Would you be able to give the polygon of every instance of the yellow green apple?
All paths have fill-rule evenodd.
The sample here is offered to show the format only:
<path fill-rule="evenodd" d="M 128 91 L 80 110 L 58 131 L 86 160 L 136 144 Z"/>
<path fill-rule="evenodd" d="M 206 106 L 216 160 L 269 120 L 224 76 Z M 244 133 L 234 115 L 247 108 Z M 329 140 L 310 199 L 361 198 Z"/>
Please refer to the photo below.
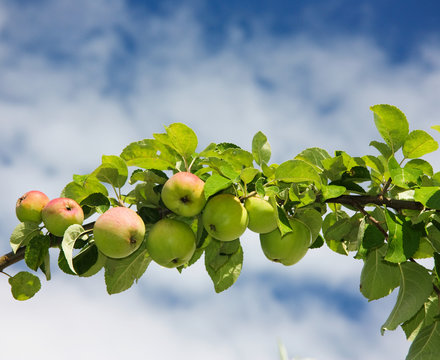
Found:
<path fill-rule="evenodd" d="M 84 220 L 84 214 L 82 209 L 78 203 L 72 199 L 68 198 L 57 198 L 48 202 L 42 211 L 42 220 L 47 230 L 55 236 L 63 237 L 65 231 L 70 225 L 77 224 L 82 224 Z"/>
<path fill-rule="evenodd" d="M 128 256 L 138 249 L 144 240 L 145 234 L 145 225 L 142 219 L 134 210 L 124 207 L 112 207 L 97 218 L 93 229 L 94 241 L 99 251 L 108 257 L 115 258 L 123 258 Z"/>
<path fill-rule="evenodd" d="M 43 209 L 49 201 L 47 195 L 40 191 L 34 190 L 27 192 L 18 199 L 16 205 L 16 215 L 18 219 L 22 222 L 28 222 L 41 223 L 42 219 L 42 211 Z"/>
<path fill-rule="evenodd" d="M 149 232 L 146 244 L 148 252 L 153 260 L 160 265 L 168 268 L 172 268 L 180 266 L 188 262 L 191 258 L 196 248 L 196 239 L 193 231 L 188 224 L 185 223 L 176 219 L 164 218 L 155 223 Z"/>
<path fill-rule="evenodd" d="M 248 227 L 251 231 L 258 233 L 267 233 L 273 231 L 277 226 L 277 222 L 276 209 L 266 200 L 258 196 L 253 196 L 246 199 L 244 205 L 247 211 L 249 216 L 249 220 Z"/>
<path fill-rule="evenodd" d="M 202 214 L 202 220 L 204 227 L 209 234 L 216 239 L 222 241 L 231 241 L 240 237 L 245 231 L 249 221 L 247 210 L 240 201 L 239 198 L 231 194 L 219 194 L 209 199 Z"/>
<path fill-rule="evenodd" d="M 278 262 L 284 265 L 289 266 L 294 264 L 301 260 L 306 254 L 311 243 L 311 233 L 309 228 L 299 220 L 293 219 L 290 223 L 292 231 L 282 236 L 280 231 L 278 228 L 269 233 L 264 234 L 260 234 L 260 241 L 263 252 L 268 259 L 275 262 Z"/>
<path fill-rule="evenodd" d="M 178 172 L 166 181 L 161 192 L 161 197 L 163 202 L 167 208 L 176 214 L 187 217 L 191 217 L 201 213 L 206 201 L 204 193 L 204 181 L 194 174 L 187 172 Z"/>

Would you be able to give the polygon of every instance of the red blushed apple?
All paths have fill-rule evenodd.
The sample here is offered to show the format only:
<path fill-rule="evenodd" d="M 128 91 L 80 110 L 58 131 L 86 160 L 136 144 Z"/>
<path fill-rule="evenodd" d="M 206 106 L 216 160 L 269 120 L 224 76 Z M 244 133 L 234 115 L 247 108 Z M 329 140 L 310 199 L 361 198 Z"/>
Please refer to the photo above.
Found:
<path fill-rule="evenodd" d="M 134 210 L 124 207 L 115 207 L 108 210 L 96 220 L 93 231 L 95 243 L 98 249 L 105 255 L 112 258 L 120 258 L 127 257 L 139 248 L 144 239 L 146 229 L 143 220 Z"/>
<path fill-rule="evenodd" d="M 42 219 L 41 213 L 43 209 L 49 201 L 49 198 L 43 193 L 39 191 L 33 190 L 26 193 L 17 200 L 16 207 L 16 215 L 18 219 L 22 222 L 30 222 L 41 223 Z"/>
<path fill-rule="evenodd" d="M 68 198 L 57 198 L 48 202 L 42 211 L 42 220 L 47 230 L 55 236 L 63 237 L 65 231 L 70 225 L 77 224 L 82 224 L 84 220 L 84 214 L 82 209 L 78 203 L 72 199 Z"/>
<path fill-rule="evenodd" d="M 204 181 L 194 174 L 187 172 L 180 172 L 175 174 L 164 184 L 161 195 L 162 200 L 166 207 L 178 215 L 189 217 L 195 216 L 201 212 L 205 204 L 206 200 L 204 194 Z"/>

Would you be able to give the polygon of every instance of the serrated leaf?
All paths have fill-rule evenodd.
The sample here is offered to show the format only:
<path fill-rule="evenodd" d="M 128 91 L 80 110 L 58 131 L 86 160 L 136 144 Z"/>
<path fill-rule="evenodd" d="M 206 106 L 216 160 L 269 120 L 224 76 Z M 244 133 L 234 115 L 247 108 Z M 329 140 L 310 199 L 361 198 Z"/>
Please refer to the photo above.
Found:
<path fill-rule="evenodd" d="M 279 165 L 275 172 L 275 179 L 279 181 L 288 182 L 312 182 L 319 188 L 321 185 L 321 179 L 318 173 L 313 166 L 309 164 L 302 160 L 289 160 Z"/>
<path fill-rule="evenodd" d="M 371 141 L 369 144 L 369 145 L 374 147 L 382 154 L 385 159 L 389 159 L 390 156 L 392 156 L 393 152 L 391 148 L 386 144 L 381 142 L 375 141 Z"/>
<path fill-rule="evenodd" d="M 205 198 L 207 199 L 218 192 L 227 188 L 232 184 L 232 181 L 216 173 L 213 174 L 207 179 L 204 186 L 204 190 Z"/>
<path fill-rule="evenodd" d="M 421 171 L 425 174 L 432 177 L 434 175 L 433 168 L 431 164 L 425 160 L 421 159 L 413 159 L 411 160 L 405 164 L 404 168 L 406 168 L 417 169 Z"/>
<path fill-rule="evenodd" d="M 429 325 L 421 329 L 421 330 L 416 337 L 410 347 L 407 355 L 406 360 L 437 360 L 439 356 L 440 340 L 440 324 L 438 320 Z"/>
<path fill-rule="evenodd" d="M 370 155 L 366 155 L 361 158 L 365 161 L 366 165 L 367 166 L 375 170 L 379 173 L 382 174 L 385 170 L 383 164 L 380 159 L 374 156 Z"/>
<path fill-rule="evenodd" d="M 314 166 L 320 170 L 320 171 L 324 171 L 324 167 L 322 163 L 323 160 L 330 158 L 330 156 L 326 150 L 320 148 L 314 147 L 306 149 L 296 156 L 295 155 L 295 159 L 302 160 Z"/>
<path fill-rule="evenodd" d="M 409 132 L 409 125 L 406 117 L 401 110 L 394 106 L 385 104 L 382 104 L 376 105 L 370 107 L 374 114 L 374 121 L 377 129 L 384 140 L 391 148 L 394 153 L 402 146 Z"/>
<path fill-rule="evenodd" d="M 132 254 L 127 257 L 120 259 L 116 259 L 108 258 L 104 266 L 105 268 L 105 280 L 107 291 L 110 294 L 119 293 L 126 290 L 131 287 L 134 282 L 139 280 L 140 278 L 146 270 L 151 261 L 151 259 L 146 249 L 145 240 L 139 248 Z"/>
<path fill-rule="evenodd" d="M 82 176 L 74 175 L 74 181 L 67 184 L 61 193 L 61 197 L 70 198 L 74 200 L 78 203 L 80 203 L 87 197 L 92 194 L 99 193 L 103 194 L 104 196 L 108 196 L 108 192 L 106 188 L 96 177 L 92 176 L 84 175 Z"/>
<path fill-rule="evenodd" d="M 8 281 L 11 286 L 11 290 L 13 297 L 17 300 L 22 301 L 27 300 L 33 297 L 41 288 L 41 283 L 38 277 L 30 273 L 25 271 L 21 271 L 14 276 L 10 277 Z"/>
<path fill-rule="evenodd" d="M 112 185 L 116 188 L 121 188 L 125 184 L 128 177 L 128 168 L 126 163 L 121 157 L 112 155 L 108 156 L 103 154 L 102 159 L 102 163 L 97 169 L 93 171 L 92 175 L 102 182 L 108 183 Z"/>
<path fill-rule="evenodd" d="M 167 175 L 163 172 L 159 170 L 152 169 L 146 170 L 136 169 L 132 174 L 130 178 L 129 183 L 132 184 L 136 183 L 137 181 L 141 181 L 149 183 L 160 184 L 164 184 L 168 179 Z"/>
<path fill-rule="evenodd" d="M 167 170 L 175 168 L 177 157 L 175 152 L 165 145 L 158 141 L 153 139 L 145 139 L 140 141 L 131 143 L 125 148 L 123 150 L 120 157 L 125 160 L 128 166 L 136 166 L 145 169 Z"/>
<path fill-rule="evenodd" d="M 239 276 L 242 268 L 243 256 L 243 251 L 238 239 L 225 246 L 235 247 L 235 251 L 231 253 L 232 248 L 227 251 L 221 248 L 225 245 L 221 242 L 213 239 L 205 251 L 205 266 L 207 271 L 213 282 L 215 291 L 218 293 L 227 289 L 235 283 Z M 236 244 L 232 243 L 236 242 Z"/>
<path fill-rule="evenodd" d="M 92 194 L 91 194 L 85 198 L 80 202 L 81 207 L 87 206 L 95 211 L 100 214 L 102 214 L 110 208 L 110 201 L 107 196 L 101 193 L 94 193 Z"/>
<path fill-rule="evenodd" d="M 386 251 L 386 247 L 381 247 L 371 250 L 368 254 L 361 273 L 360 282 L 360 292 L 369 300 L 375 300 L 389 295 L 400 283 L 400 271 L 398 266 L 384 260 L 384 255 Z"/>
<path fill-rule="evenodd" d="M 264 163 L 268 164 L 271 156 L 271 149 L 270 145 L 267 140 L 267 137 L 260 131 L 254 135 L 252 142 L 252 152 L 253 158 L 257 164 L 261 166 L 263 162 Z"/>
<path fill-rule="evenodd" d="M 347 189 L 343 186 L 335 185 L 326 185 L 322 186 L 322 200 L 324 201 L 328 199 L 339 197 L 345 193 Z"/>
<path fill-rule="evenodd" d="M 191 128 L 186 125 L 182 123 L 173 123 L 165 128 L 168 136 L 173 145 L 177 152 L 185 158 L 188 159 L 195 153 L 198 144 L 198 140 L 196 134 Z"/>
<path fill-rule="evenodd" d="M 30 240 L 26 247 L 25 256 L 25 262 L 27 266 L 31 269 L 35 271 L 42 265 L 49 250 L 50 246 L 50 237 L 47 235 L 37 235 Z"/>
<path fill-rule="evenodd" d="M 416 185 L 420 177 L 423 173 L 421 170 L 413 168 L 401 168 L 399 164 L 395 158 L 391 157 L 388 162 L 388 166 L 391 177 L 394 184 L 400 187 L 404 188 L 408 188 Z"/>
<path fill-rule="evenodd" d="M 403 145 L 402 151 L 405 158 L 413 159 L 418 158 L 424 155 L 434 151 L 438 149 L 438 143 L 426 132 L 422 130 L 414 130 L 408 134 Z"/>
<path fill-rule="evenodd" d="M 240 174 L 240 177 L 244 184 L 247 184 L 253 181 L 256 176 L 259 172 L 258 169 L 256 169 L 252 167 L 248 167 L 243 169 Z"/>
<path fill-rule="evenodd" d="M 406 262 L 398 265 L 400 272 L 400 287 L 395 306 L 388 318 L 381 328 L 381 333 L 383 334 L 385 330 L 395 330 L 399 325 L 413 317 L 420 308 L 425 302 L 432 292 L 433 288 L 431 277 L 427 269 L 417 263 L 411 262 Z"/>
<path fill-rule="evenodd" d="M 65 256 L 70 269 L 76 274 L 76 271 L 73 264 L 73 251 L 75 244 L 76 240 L 84 233 L 84 229 L 81 225 L 77 224 L 73 224 L 68 227 L 65 232 L 63 238 L 61 245 L 63 252 Z"/>
<path fill-rule="evenodd" d="M 422 187 L 424 188 L 415 189 L 414 194 L 414 200 L 419 202 L 423 204 L 427 208 L 440 210 L 440 191 L 438 187 Z"/>
<path fill-rule="evenodd" d="M 411 222 L 407 220 L 402 216 L 393 213 L 386 208 L 385 215 L 389 234 L 388 239 L 388 248 L 385 260 L 395 263 L 399 263 L 404 262 L 412 256 L 418 249 L 422 232 L 420 228 L 413 226 Z"/>
<path fill-rule="evenodd" d="M 438 312 L 438 307 L 439 303 L 437 294 L 433 293 L 428 299 L 422 306 L 418 312 L 410 319 L 403 324 L 402 323 L 402 328 L 404 331 L 408 340 L 412 342 L 423 327 L 431 325 L 434 321 L 435 316 L 437 316 Z"/>
<path fill-rule="evenodd" d="M 10 244 L 12 249 L 15 254 L 21 246 L 26 246 L 31 239 L 35 236 L 39 235 L 41 233 L 39 225 L 35 223 L 31 222 L 25 222 L 17 225 L 13 231 L 10 237 Z"/>

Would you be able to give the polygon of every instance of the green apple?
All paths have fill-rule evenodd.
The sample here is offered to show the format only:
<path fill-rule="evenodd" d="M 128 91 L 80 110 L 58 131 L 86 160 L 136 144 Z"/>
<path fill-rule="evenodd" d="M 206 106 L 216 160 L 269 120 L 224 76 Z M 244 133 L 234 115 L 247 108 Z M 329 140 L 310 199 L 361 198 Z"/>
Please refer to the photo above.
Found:
<path fill-rule="evenodd" d="M 124 207 L 113 207 L 98 217 L 94 225 L 93 232 L 95 243 L 99 251 L 108 257 L 115 258 L 123 258 L 128 256 L 138 249 L 144 240 L 146 230 L 145 225 L 142 219 L 134 210 Z"/>
<path fill-rule="evenodd" d="M 16 207 L 16 215 L 18 219 L 22 222 L 28 222 L 41 223 L 42 219 L 41 213 L 43 209 L 49 201 L 49 198 L 43 193 L 39 191 L 34 190 L 27 192 L 17 200 Z"/>
<path fill-rule="evenodd" d="M 219 194 L 208 200 L 202 215 L 202 220 L 204 227 L 209 234 L 216 239 L 222 241 L 231 241 L 240 237 L 245 231 L 249 221 L 248 212 L 237 197 L 231 194 Z"/>
<path fill-rule="evenodd" d="M 78 203 L 72 199 L 68 198 L 57 198 L 48 202 L 42 211 L 42 220 L 47 230 L 55 236 L 63 237 L 65 231 L 70 225 L 77 224 L 82 224 L 84 220 L 84 214 L 82 209 Z"/>
<path fill-rule="evenodd" d="M 191 258 L 196 248 L 196 240 L 195 235 L 191 228 L 185 223 L 181 221 L 173 219 L 166 218 L 160 220 L 153 225 L 148 235 L 146 244 L 148 252 L 153 260 L 160 265 L 168 268 L 172 268 L 180 266 L 188 262 Z"/>
<path fill-rule="evenodd" d="M 189 217 L 195 216 L 201 212 L 205 204 L 206 200 L 204 194 L 204 181 L 197 176 L 189 172 L 180 172 L 175 174 L 169 179 L 165 183 L 162 190 L 161 195 L 162 200 L 166 207 L 178 215 Z"/>
<path fill-rule="evenodd" d="M 249 221 L 248 228 L 252 231 L 259 233 L 267 233 L 273 231 L 277 226 L 277 221 L 276 210 L 269 202 L 262 198 L 257 196 L 253 196 L 246 199 L 244 205 L 248 213 L 249 217 Z"/>
<path fill-rule="evenodd" d="M 281 263 L 284 265 L 289 266 L 294 264 L 301 260 L 306 254 L 311 243 L 311 233 L 309 228 L 299 220 L 294 219 L 290 221 L 292 231 L 282 236 L 280 231 L 278 228 L 269 233 L 264 234 L 260 234 L 260 241 L 263 252 L 268 259 L 272 261 Z"/>

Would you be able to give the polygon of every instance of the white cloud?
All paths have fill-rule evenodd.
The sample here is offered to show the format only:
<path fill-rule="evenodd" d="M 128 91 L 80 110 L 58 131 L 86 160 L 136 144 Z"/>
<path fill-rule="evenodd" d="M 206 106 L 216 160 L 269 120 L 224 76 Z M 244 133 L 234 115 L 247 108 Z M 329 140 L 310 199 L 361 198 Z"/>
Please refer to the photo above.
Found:
<path fill-rule="evenodd" d="M 13 207 L 18 196 L 30 189 L 40 189 L 55 198 L 73 174 L 90 172 L 99 164 L 101 154 L 117 154 L 130 142 L 150 137 L 171 122 L 185 122 L 197 131 L 201 148 L 211 142 L 229 141 L 249 149 L 253 134 L 260 130 L 266 133 L 272 146 L 274 162 L 281 162 L 291 158 L 306 147 L 319 146 L 330 150 L 342 149 L 354 155 L 376 152 L 368 147 L 369 140 L 379 139 L 368 106 L 377 103 L 393 103 L 407 114 L 412 128 L 428 129 L 430 125 L 437 124 L 440 105 L 436 96 L 440 83 L 440 50 L 431 44 L 422 47 L 421 56 L 397 66 L 390 63 L 384 51 L 364 38 L 348 36 L 336 37 L 324 45 L 304 33 L 278 39 L 263 32 L 251 39 L 241 36 L 239 28 L 231 26 L 230 38 L 213 54 L 203 45 L 202 29 L 190 10 L 180 9 L 163 16 L 133 16 L 121 2 L 47 1 L 42 9 L 16 7 L 11 3 L 0 5 L 0 33 L 8 34 L 0 44 L 1 81 L 0 86 L 0 193 L 5 202 L 0 211 L 1 232 L 5 241 L 0 246 L 2 252 L 9 252 L 7 238 L 16 223 Z M 2 339 L 7 346 L 3 356 L 8 359 L 39 358 L 77 357 L 119 359 L 126 349 L 134 356 L 159 355 L 163 358 L 212 358 L 217 359 L 276 358 L 278 337 L 285 343 L 291 355 L 323 359 L 402 358 L 409 345 L 400 331 L 380 338 L 379 329 L 393 305 L 389 300 L 369 304 L 360 320 L 350 320 L 317 295 L 303 298 L 303 303 L 286 304 L 275 299 L 264 282 L 242 281 L 224 294 L 215 295 L 202 263 L 182 275 L 152 266 L 135 289 L 117 296 L 107 297 L 102 279 L 73 281 L 58 273 L 29 303 L 18 303 L 9 298 L 7 279 L 1 281 L 1 307 L 8 310 L 2 321 L 9 329 Z M 244 276 L 265 273 L 295 282 L 325 282 L 327 287 L 357 295 L 361 264 L 350 257 L 342 257 L 324 248 L 311 251 L 302 262 L 289 269 L 267 262 L 258 246 L 258 237 L 249 233 L 242 239 L 245 252 Z M 130 56 L 122 49 L 121 30 L 135 43 L 134 53 Z M 183 305 L 161 305 L 161 294 L 186 301 Z M 63 59 L 54 62 L 49 53 L 54 49 Z M 302 315 L 290 311 L 289 306 L 303 306 Z M 118 87 L 118 78 L 125 84 L 123 90 Z M 438 167 L 439 163 L 433 156 L 428 158 Z"/>

